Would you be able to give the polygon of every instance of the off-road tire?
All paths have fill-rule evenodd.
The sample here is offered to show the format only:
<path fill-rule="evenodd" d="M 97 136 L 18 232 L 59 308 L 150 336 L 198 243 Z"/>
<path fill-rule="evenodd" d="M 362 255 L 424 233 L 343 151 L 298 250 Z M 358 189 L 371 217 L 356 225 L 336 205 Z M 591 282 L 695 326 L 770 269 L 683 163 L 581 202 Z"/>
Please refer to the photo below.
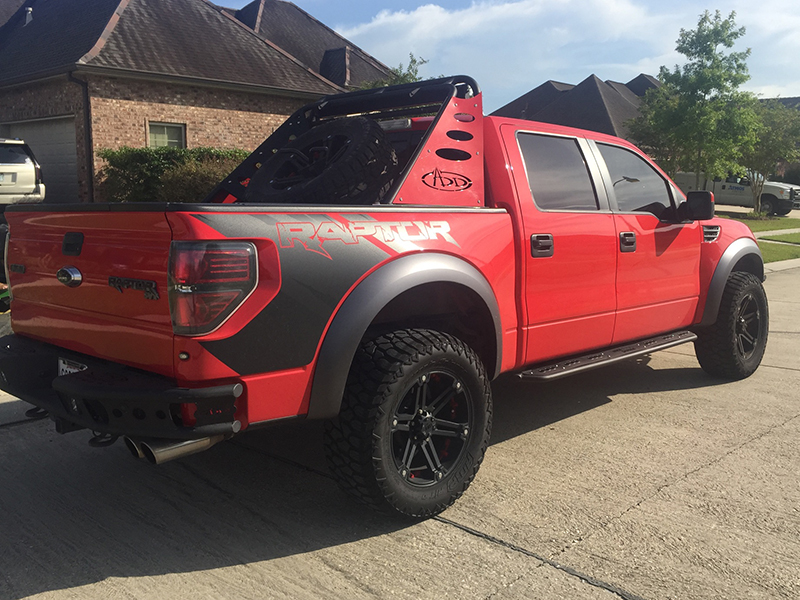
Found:
<path fill-rule="evenodd" d="M 717 320 L 712 326 L 696 330 L 698 338 L 694 343 L 696 356 L 702 368 L 711 375 L 733 380 L 743 379 L 750 376 L 760 365 L 767 344 L 769 315 L 766 295 L 760 280 L 753 274 L 745 272 L 733 272 L 729 277 L 722 297 Z"/>
<path fill-rule="evenodd" d="M 362 344 L 353 361 L 338 418 L 326 424 L 325 439 L 326 454 L 332 471 L 341 488 L 363 503 L 381 512 L 417 518 L 431 517 L 443 511 L 460 497 L 474 479 L 485 453 L 490 435 L 492 410 L 491 389 L 483 365 L 473 350 L 453 336 L 431 330 L 413 329 L 392 332 Z"/>
<path fill-rule="evenodd" d="M 394 150 L 387 140 L 381 127 L 376 121 L 365 117 L 350 117 L 325 122 L 300 135 L 266 160 L 252 177 L 247 187 L 245 198 L 248 202 L 279 204 L 368 204 L 379 203 L 389 189 L 397 161 Z"/>

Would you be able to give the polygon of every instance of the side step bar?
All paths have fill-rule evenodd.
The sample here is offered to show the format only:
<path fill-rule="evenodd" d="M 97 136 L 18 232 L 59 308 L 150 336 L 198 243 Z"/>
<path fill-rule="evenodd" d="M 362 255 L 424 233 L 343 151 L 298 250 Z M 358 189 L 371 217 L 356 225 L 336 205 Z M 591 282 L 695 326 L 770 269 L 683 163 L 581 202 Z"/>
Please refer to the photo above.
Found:
<path fill-rule="evenodd" d="M 559 362 L 551 363 L 529 369 L 517 374 L 521 379 L 550 380 L 603 366 L 626 359 L 673 347 L 697 339 L 697 335 L 689 331 L 678 331 L 669 334 L 661 335 L 631 343 L 582 355 L 575 356 L 563 359 Z"/>

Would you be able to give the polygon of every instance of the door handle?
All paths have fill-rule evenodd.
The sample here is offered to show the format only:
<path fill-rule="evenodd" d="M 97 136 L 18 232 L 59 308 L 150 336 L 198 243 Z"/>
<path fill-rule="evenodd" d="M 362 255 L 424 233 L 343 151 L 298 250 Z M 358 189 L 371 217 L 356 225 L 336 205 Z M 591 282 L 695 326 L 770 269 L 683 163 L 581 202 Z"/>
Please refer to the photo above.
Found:
<path fill-rule="evenodd" d="M 531 257 L 550 257 L 554 255 L 554 242 L 552 234 L 533 234 L 531 237 Z"/>
<path fill-rule="evenodd" d="M 636 252 L 636 236 L 635 232 L 622 232 L 619 234 L 620 244 L 620 252 Z"/>

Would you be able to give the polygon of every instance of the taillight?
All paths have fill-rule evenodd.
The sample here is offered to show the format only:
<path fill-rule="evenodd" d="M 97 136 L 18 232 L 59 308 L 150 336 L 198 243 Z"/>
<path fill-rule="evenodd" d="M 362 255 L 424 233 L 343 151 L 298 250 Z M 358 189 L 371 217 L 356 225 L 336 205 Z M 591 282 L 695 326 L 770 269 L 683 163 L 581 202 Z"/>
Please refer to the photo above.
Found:
<path fill-rule="evenodd" d="M 225 322 L 254 290 L 257 284 L 257 256 L 255 246 L 248 242 L 184 242 L 176 241 L 171 244 L 168 294 L 174 334 L 183 335 L 203 335 L 213 331 Z"/>

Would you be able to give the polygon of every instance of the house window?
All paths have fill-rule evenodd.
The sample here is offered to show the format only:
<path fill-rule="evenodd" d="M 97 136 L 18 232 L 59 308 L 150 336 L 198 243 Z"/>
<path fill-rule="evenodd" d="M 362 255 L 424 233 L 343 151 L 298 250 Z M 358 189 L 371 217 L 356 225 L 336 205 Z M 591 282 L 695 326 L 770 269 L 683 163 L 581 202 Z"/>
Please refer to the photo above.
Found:
<path fill-rule="evenodd" d="M 161 123 L 149 122 L 149 145 L 151 148 L 166 147 L 174 147 L 183 148 L 186 146 L 185 141 L 185 126 L 181 124 Z"/>

